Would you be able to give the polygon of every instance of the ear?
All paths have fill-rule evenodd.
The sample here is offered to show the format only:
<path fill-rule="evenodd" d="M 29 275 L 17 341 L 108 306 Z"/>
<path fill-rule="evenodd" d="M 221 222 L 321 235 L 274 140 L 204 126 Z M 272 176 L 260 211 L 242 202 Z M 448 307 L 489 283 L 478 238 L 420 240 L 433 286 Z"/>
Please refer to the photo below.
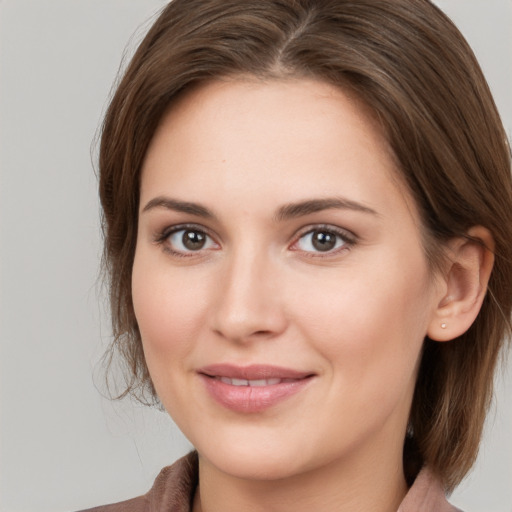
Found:
<path fill-rule="evenodd" d="M 487 290 L 488 283 L 494 262 L 494 241 L 492 235 L 485 227 L 476 226 L 467 231 L 467 237 L 462 237 L 451 240 L 448 245 L 448 264 L 441 277 L 441 284 L 438 304 L 432 316 L 428 327 L 427 334 L 433 341 L 449 341 L 461 335 L 468 330 L 478 315 Z"/>

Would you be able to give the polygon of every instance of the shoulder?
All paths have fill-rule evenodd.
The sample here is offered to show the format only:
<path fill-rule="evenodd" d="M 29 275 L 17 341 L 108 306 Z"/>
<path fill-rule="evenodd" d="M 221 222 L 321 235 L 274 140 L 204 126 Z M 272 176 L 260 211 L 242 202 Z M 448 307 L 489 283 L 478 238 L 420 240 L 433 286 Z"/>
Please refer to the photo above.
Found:
<path fill-rule="evenodd" d="M 198 474 L 198 459 L 195 451 L 173 463 L 173 465 L 163 468 L 157 477 L 151 489 L 145 495 L 117 503 L 97 507 L 80 511 L 82 512 L 188 512 L 197 486 Z"/>
<path fill-rule="evenodd" d="M 147 500 L 145 495 L 136 498 L 117 503 L 96 507 L 90 509 L 79 511 L 80 512 L 145 512 L 150 510 L 147 504 Z"/>

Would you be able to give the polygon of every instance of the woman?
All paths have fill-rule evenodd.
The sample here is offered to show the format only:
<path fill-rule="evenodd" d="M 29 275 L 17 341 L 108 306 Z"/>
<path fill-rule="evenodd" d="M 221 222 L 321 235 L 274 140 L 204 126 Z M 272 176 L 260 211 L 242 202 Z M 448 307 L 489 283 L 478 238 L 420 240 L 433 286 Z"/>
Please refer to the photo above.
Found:
<path fill-rule="evenodd" d="M 262 3 L 236 0 L 174 0 L 163 11 L 134 56 L 112 100 L 103 128 L 100 157 L 100 193 L 104 214 L 105 260 L 110 279 L 115 345 L 131 368 L 126 390 L 144 400 L 160 401 L 197 450 L 161 473 L 148 495 L 94 510 L 227 511 L 231 510 L 450 511 L 444 495 L 458 484 L 474 463 L 490 397 L 496 360 L 510 327 L 512 300 L 512 190 L 509 147 L 497 111 L 474 56 L 455 26 L 428 0 L 349 1 L 275 0 Z"/>

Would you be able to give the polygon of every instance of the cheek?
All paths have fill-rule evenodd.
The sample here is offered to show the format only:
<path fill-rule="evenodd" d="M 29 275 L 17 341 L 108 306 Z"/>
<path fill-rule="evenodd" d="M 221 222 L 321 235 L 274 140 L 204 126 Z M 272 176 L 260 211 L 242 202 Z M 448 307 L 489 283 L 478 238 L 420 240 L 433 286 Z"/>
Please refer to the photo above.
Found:
<path fill-rule="evenodd" d="M 429 300 L 428 272 L 422 260 L 408 269 L 393 263 L 397 258 L 389 258 L 385 274 L 380 267 L 365 267 L 342 272 L 336 280 L 317 281 L 314 293 L 303 294 L 303 300 L 297 306 L 302 313 L 298 316 L 301 330 L 315 342 L 316 348 L 330 364 L 336 377 L 364 387 L 381 383 L 374 388 L 374 393 L 384 389 L 382 381 L 399 388 L 409 381 L 415 372 L 416 365 L 428 324 Z"/>
<path fill-rule="evenodd" d="M 199 290 L 184 278 L 182 273 L 173 272 L 159 261 L 160 258 L 148 257 L 141 251 L 135 256 L 132 278 L 132 294 L 135 313 L 139 328 L 148 365 L 151 366 L 152 360 L 157 358 L 163 361 L 170 358 L 179 358 L 191 348 L 190 341 L 196 334 L 197 329 L 201 324 L 201 305 L 204 301 L 199 294 Z"/>

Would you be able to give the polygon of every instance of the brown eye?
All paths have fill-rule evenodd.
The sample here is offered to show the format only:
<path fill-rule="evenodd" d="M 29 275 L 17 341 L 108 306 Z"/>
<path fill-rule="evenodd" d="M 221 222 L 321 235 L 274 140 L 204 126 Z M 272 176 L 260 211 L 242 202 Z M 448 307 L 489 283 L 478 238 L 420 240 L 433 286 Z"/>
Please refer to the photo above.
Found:
<path fill-rule="evenodd" d="M 173 252 L 186 254 L 216 247 L 215 243 L 211 238 L 211 237 L 201 230 L 197 229 L 191 229 L 181 228 L 183 229 L 178 229 L 166 237 L 167 243 L 169 247 Z"/>
<path fill-rule="evenodd" d="M 319 251 L 323 252 L 332 250 L 336 246 L 336 241 L 337 236 L 335 234 L 323 231 L 315 231 L 312 236 L 312 243 L 313 247 Z"/>
<path fill-rule="evenodd" d="M 183 246 L 189 250 L 194 251 L 202 249 L 204 247 L 206 240 L 206 234 L 197 231 L 187 230 L 183 232 L 182 239 Z"/>
<path fill-rule="evenodd" d="M 347 247 L 351 245 L 351 240 L 343 234 L 331 229 L 318 228 L 310 231 L 301 236 L 295 245 L 299 250 L 310 253 L 326 253 Z"/>

